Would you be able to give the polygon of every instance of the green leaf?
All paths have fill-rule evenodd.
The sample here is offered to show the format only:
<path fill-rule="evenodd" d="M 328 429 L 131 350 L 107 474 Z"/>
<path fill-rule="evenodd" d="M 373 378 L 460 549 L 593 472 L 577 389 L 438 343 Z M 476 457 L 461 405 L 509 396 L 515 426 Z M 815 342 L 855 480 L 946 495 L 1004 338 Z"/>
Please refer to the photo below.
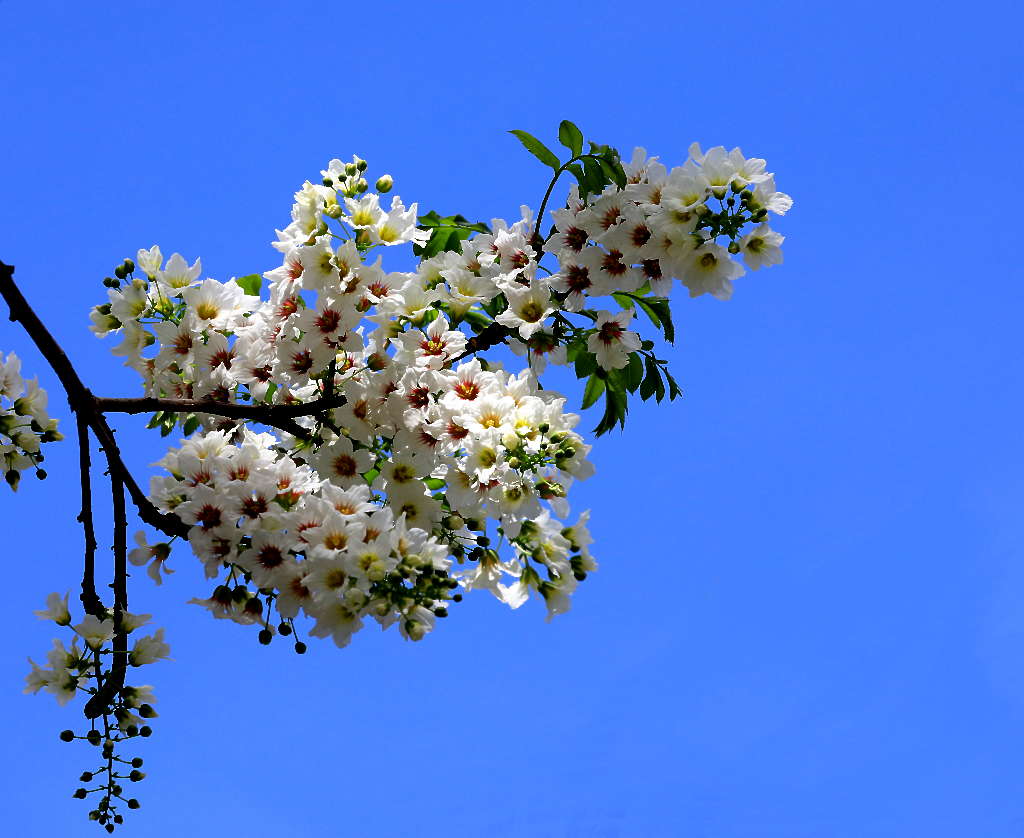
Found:
<path fill-rule="evenodd" d="M 627 181 L 625 173 L 618 161 L 610 162 L 606 157 L 602 157 L 597 161 L 609 182 L 614 182 L 619 189 L 624 189 Z"/>
<path fill-rule="evenodd" d="M 596 356 L 587 350 L 579 354 L 574 365 L 577 378 L 584 378 L 593 374 L 597 370 Z"/>
<path fill-rule="evenodd" d="M 635 392 L 642 382 L 643 376 L 643 362 L 639 353 L 631 353 L 629 363 L 625 370 L 626 387 L 629 392 Z"/>
<path fill-rule="evenodd" d="M 657 394 L 657 400 L 660 404 L 665 394 L 665 387 L 661 377 L 661 372 L 653 356 L 646 356 L 645 361 L 646 376 L 639 390 L 640 395 L 643 400 L 649 400 L 651 396 Z"/>
<path fill-rule="evenodd" d="M 187 414 L 183 427 L 183 432 L 185 436 L 189 436 L 199 427 L 199 416 L 196 414 Z"/>
<path fill-rule="evenodd" d="M 578 163 L 574 163 L 567 166 L 567 170 L 574 175 L 579 185 L 580 199 L 585 202 L 589 194 L 588 181 L 582 166 Z"/>
<path fill-rule="evenodd" d="M 163 411 L 158 411 L 153 414 L 147 422 L 145 426 L 148 429 L 156 428 L 163 421 L 165 414 Z"/>
<path fill-rule="evenodd" d="M 558 157 L 540 141 L 527 132 L 519 130 L 509 131 L 518 138 L 525 148 L 546 165 L 557 171 L 561 165 Z"/>
<path fill-rule="evenodd" d="M 605 390 L 606 386 L 605 380 L 593 374 L 588 380 L 583 395 L 582 408 L 585 409 L 593 405 Z"/>
<path fill-rule="evenodd" d="M 560 124 L 559 129 L 559 141 L 572 152 L 573 157 L 579 156 L 582 153 L 584 141 L 583 135 L 579 128 L 573 123 L 567 120 L 563 120 Z"/>
<path fill-rule="evenodd" d="M 588 191 L 592 194 L 598 195 L 602 192 L 607 182 L 602 169 L 598 162 L 592 157 L 585 157 L 583 160 L 584 173 L 588 186 Z"/>
<path fill-rule="evenodd" d="M 379 476 L 380 472 L 378 468 L 375 467 L 370 469 L 370 470 L 363 474 L 364 479 L 367 485 L 372 485 L 375 479 Z"/>
<path fill-rule="evenodd" d="M 428 478 L 423 479 L 424 484 L 432 491 L 435 491 L 444 488 L 446 485 L 446 481 L 439 478 Z"/>
<path fill-rule="evenodd" d="M 262 283 L 262 276 L 259 274 L 250 274 L 236 279 L 236 284 L 244 290 L 246 294 L 253 296 L 259 296 Z"/>
<path fill-rule="evenodd" d="M 663 372 L 668 380 L 669 386 L 670 400 L 673 400 L 683 395 L 682 391 L 673 377 L 666 368 Z"/>

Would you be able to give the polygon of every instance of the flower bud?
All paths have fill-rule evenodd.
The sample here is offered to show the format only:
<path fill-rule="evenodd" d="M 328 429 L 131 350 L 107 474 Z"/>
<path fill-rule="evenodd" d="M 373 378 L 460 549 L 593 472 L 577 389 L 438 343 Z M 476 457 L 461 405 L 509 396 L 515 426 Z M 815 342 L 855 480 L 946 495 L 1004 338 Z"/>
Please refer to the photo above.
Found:
<path fill-rule="evenodd" d="M 133 260 L 129 258 L 126 258 L 123 264 L 126 271 L 129 274 L 134 272 L 136 266 Z"/>
<path fill-rule="evenodd" d="M 77 799 L 83 799 L 87 796 L 87 792 L 85 788 L 80 787 L 73 792 L 73 797 Z"/>
<path fill-rule="evenodd" d="M 364 160 L 356 156 L 354 160 L 356 167 L 359 172 L 365 172 L 368 166 L 367 161 Z"/>
<path fill-rule="evenodd" d="M 347 163 L 344 168 L 346 175 L 350 177 L 355 175 L 359 171 L 357 167 L 354 163 Z"/>
<path fill-rule="evenodd" d="M 123 265 L 118 265 L 114 270 L 115 277 L 122 280 L 127 277 L 127 272 Z"/>
<path fill-rule="evenodd" d="M 368 183 L 365 178 L 359 178 L 356 184 L 356 190 L 357 194 L 362 194 L 368 190 Z"/>
<path fill-rule="evenodd" d="M 140 768 L 144 763 L 142 758 L 136 757 L 131 760 L 131 764 L 133 768 Z"/>
<path fill-rule="evenodd" d="M 272 632 L 267 629 L 262 629 L 259 633 L 258 638 L 259 642 L 263 645 L 268 645 L 272 642 L 273 636 Z"/>
<path fill-rule="evenodd" d="M 375 188 L 378 193 L 384 194 L 390 191 L 393 187 L 393 179 L 390 175 L 386 174 L 378 178 L 375 184 Z"/>
<path fill-rule="evenodd" d="M 152 718 L 157 716 L 158 714 L 155 710 L 149 703 L 141 705 L 139 709 L 139 715 L 144 718 Z"/>
<path fill-rule="evenodd" d="M 736 254 L 740 252 L 740 246 L 737 242 L 731 241 L 728 246 L 728 252 L 731 254 Z"/>
<path fill-rule="evenodd" d="M 59 737 L 62 741 L 67 742 L 71 742 L 75 737 L 75 733 L 71 730 L 67 729 L 62 731 Z"/>
<path fill-rule="evenodd" d="M 138 799 L 132 798 L 127 801 L 127 805 L 129 809 L 138 809 L 140 806 Z"/>
<path fill-rule="evenodd" d="M 290 625 L 285 622 L 281 622 L 278 627 L 278 632 L 283 636 L 288 636 L 292 634 L 292 629 Z"/>
<path fill-rule="evenodd" d="M 152 735 L 152 728 L 147 725 L 140 728 L 139 733 L 142 737 L 148 737 Z"/>
<path fill-rule="evenodd" d="M 343 211 L 340 205 L 336 203 L 332 203 L 327 205 L 324 210 L 324 214 L 333 219 L 338 219 L 343 215 Z"/>
<path fill-rule="evenodd" d="M 296 641 L 294 649 L 297 654 L 304 654 L 307 650 L 306 644 L 300 641 Z"/>

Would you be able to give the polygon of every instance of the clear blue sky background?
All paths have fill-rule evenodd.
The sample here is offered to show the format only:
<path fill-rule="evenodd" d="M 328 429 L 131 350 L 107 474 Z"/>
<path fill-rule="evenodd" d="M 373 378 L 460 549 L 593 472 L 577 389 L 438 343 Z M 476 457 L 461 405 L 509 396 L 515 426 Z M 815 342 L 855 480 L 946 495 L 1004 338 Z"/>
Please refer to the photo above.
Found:
<path fill-rule="evenodd" d="M 625 432 L 600 440 L 593 453 L 599 475 L 576 491 L 576 508 L 592 507 L 600 570 L 579 590 L 572 613 L 547 626 L 536 602 L 513 614 L 487 596 L 473 596 L 424 644 L 367 629 L 346 651 L 315 642 L 304 659 L 183 603 L 206 589 L 198 562 L 179 550 L 173 579 L 159 590 L 138 576 L 132 602 L 167 627 L 175 659 L 146 673 L 161 698 L 155 736 L 141 748 L 150 772 L 126 835 L 212 836 L 240 828 L 249 836 L 684 836 L 688 838 L 1024 836 L 1024 615 L 1020 198 L 1022 16 L 1011 3 L 708 4 L 520 2 L 513 4 L 52 3 L 0 2 L 0 259 L 17 265 L 19 281 L 97 392 L 130 396 L 139 385 L 86 329 L 103 274 L 142 245 L 203 257 L 204 273 L 221 279 L 274 267 L 273 229 L 286 223 L 292 192 L 332 157 L 359 154 L 393 175 L 405 200 L 486 219 L 538 203 L 546 174 L 505 130 L 522 127 L 548 139 L 566 116 L 598 140 L 682 161 L 689 143 L 736 145 L 767 160 L 797 204 L 784 221 L 786 265 L 740 279 L 731 303 L 677 296 L 678 345 L 669 353 L 687 398 L 670 405 L 636 407 Z M 49 480 L 2 499 L 8 639 L 0 652 L 7 835 L 93 835 L 83 804 L 68 797 L 92 753 L 56 740 L 79 712 L 21 693 L 27 655 L 44 656 L 52 630 L 31 616 L 49 591 L 69 589 L 80 558 L 74 445 L 52 452 Z M 120 434 L 141 475 L 164 448 L 127 419 Z M 35 350 L 12 325 L 0 339 L 54 387 Z M 69 416 L 53 390 L 54 414 Z"/>

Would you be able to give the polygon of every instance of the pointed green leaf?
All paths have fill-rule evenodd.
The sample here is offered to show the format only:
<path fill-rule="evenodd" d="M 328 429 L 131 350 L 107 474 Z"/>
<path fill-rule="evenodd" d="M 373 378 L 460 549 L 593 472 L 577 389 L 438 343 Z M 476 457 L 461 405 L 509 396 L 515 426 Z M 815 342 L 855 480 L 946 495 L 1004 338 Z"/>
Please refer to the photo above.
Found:
<path fill-rule="evenodd" d="M 560 167 L 560 162 L 557 156 L 552 153 L 543 143 L 525 131 L 517 130 L 509 131 L 518 138 L 525 148 L 546 165 L 557 171 Z"/>
<path fill-rule="evenodd" d="M 625 369 L 626 387 L 629 392 L 635 392 L 640 385 L 643 378 L 643 362 L 639 353 L 631 353 L 629 363 Z"/>
<path fill-rule="evenodd" d="M 582 153 L 584 141 L 583 135 L 579 128 L 573 123 L 567 120 L 563 120 L 560 124 L 559 129 L 559 141 L 571 151 L 574 157 L 578 156 Z"/>
<path fill-rule="evenodd" d="M 588 380 L 583 395 L 582 406 L 583 410 L 593 405 L 605 390 L 605 380 L 593 374 Z"/>

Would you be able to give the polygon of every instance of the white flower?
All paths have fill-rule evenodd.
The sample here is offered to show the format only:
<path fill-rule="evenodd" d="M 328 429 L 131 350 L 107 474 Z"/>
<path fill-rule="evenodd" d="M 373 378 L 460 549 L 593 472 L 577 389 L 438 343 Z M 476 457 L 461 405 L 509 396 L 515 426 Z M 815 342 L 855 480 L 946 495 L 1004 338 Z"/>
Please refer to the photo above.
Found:
<path fill-rule="evenodd" d="M 64 626 L 70 625 L 71 618 L 68 606 L 69 593 L 66 593 L 62 599 L 58 593 L 54 592 L 47 596 L 46 605 L 46 610 L 33 611 L 39 619 L 49 619 L 54 621 L 57 625 Z"/>
<path fill-rule="evenodd" d="M 753 270 L 757 270 L 762 267 L 783 263 L 783 255 L 780 247 L 785 237 L 771 230 L 767 224 L 762 224 L 742 238 L 739 243 L 746 264 Z"/>
<path fill-rule="evenodd" d="M 129 663 L 133 666 L 139 666 L 151 663 L 168 657 L 170 650 L 169 645 L 164 642 L 164 628 L 160 628 L 153 635 L 147 635 L 137 639 L 129 655 Z"/>
<path fill-rule="evenodd" d="M 625 367 L 628 363 L 630 354 L 640 349 L 641 341 L 639 335 L 626 329 L 634 313 L 631 308 L 615 314 L 605 311 L 599 312 L 595 324 L 596 332 L 588 338 L 587 347 L 596 357 L 598 365 L 607 370 Z"/>
<path fill-rule="evenodd" d="M 94 615 L 88 614 L 79 625 L 73 627 L 75 632 L 83 639 L 87 646 L 95 650 L 111 639 L 114 633 L 114 627 L 113 620 L 105 618 L 101 620 Z"/>

